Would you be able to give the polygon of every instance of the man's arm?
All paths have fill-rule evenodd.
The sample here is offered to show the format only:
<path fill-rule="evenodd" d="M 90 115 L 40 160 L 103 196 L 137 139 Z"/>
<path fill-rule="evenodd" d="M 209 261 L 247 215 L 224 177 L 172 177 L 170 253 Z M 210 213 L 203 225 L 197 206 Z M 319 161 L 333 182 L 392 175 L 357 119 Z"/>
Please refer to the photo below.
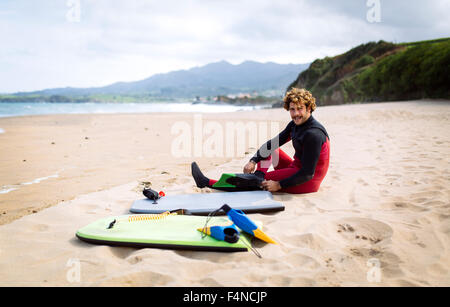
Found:
<path fill-rule="evenodd" d="M 280 131 L 278 135 L 261 146 L 257 152 L 250 160 L 256 163 L 261 162 L 259 161 L 263 160 L 271 155 L 276 149 L 280 147 L 286 143 L 290 140 L 290 135 L 292 128 L 295 123 L 294 124 L 292 120 L 281 133 Z"/>

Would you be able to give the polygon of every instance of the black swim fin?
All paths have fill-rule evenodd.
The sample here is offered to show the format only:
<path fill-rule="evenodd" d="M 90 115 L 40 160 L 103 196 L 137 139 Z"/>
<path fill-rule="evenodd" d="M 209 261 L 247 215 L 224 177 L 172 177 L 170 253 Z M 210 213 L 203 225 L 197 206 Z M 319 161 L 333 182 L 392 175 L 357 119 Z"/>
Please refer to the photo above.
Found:
<path fill-rule="evenodd" d="M 259 174 L 237 174 L 231 173 L 233 174 L 225 173 L 227 174 L 222 174 L 221 178 L 210 188 L 212 188 L 220 190 L 233 192 L 242 191 L 248 191 L 261 190 L 261 184 L 264 179 L 264 177 Z"/>
<path fill-rule="evenodd" d="M 205 176 L 204 176 L 196 162 L 192 162 L 191 167 L 191 172 L 194 179 L 196 183 L 197 187 L 202 188 L 209 186 L 209 179 Z"/>
<path fill-rule="evenodd" d="M 260 189 L 263 178 L 254 174 L 235 174 L 235 176 L 227 179 L 226 182 L 235 186 L 240 189 L 243 188 L 256 189 Z"/>
<path fill-rule="evenodd" d="M 161 197 L 158 192 L 149 188 L 143 190 L 143 194 L 149 199 L 155 201 L 152 203 L 156 204 L 158 199 L 161 198 Z"/>
<path fill-rule="evenodd" d="M 210 181 L 201 171 L 199 167 L 196 162 L 192 162 L 191 169 L 192 175 L 196 183 L 197 187 L 201 188 L 208 187 L 224 191 L 244 191 L 261 190 L 261 184 L 264 179 L 264 173 L 260 171 L 250 174 L 222 174 L 222 177 L 214 184 L 210 186 Z"/>

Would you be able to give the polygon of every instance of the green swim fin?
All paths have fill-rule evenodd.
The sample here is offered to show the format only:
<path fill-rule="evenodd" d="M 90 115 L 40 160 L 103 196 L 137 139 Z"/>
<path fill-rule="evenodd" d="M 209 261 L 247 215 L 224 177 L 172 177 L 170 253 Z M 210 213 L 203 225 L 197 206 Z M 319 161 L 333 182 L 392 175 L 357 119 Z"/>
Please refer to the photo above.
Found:
<path fill-rule="evenodd" d="M 242 191 L 261 190 L 261 184 L 263 180 L 264 180 L 262 176 L 258 176 L 254 174 L 240 174 L 224 173 L 221 177 L 212 187 L 213 188 L 231 191 Z"/>
<path fill-rule="evenodd" d="M 216 188 L 219 187 L 224 188 L 226 187 L 235 188 L 236 186 L 226 181 L 229 179 L 235 177 L 235 174 L 228 173 L 224 173 L 216 183 L 214 183 L 212 187 Z"/>

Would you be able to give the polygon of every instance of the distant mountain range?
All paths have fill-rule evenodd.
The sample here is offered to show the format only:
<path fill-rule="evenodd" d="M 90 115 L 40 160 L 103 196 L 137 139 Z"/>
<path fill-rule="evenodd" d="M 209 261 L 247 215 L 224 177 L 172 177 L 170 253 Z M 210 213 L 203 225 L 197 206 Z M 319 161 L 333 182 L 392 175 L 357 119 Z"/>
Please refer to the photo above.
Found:
<path fill-rule="evenodd" d="M 279 64 L 271 62 L 265 63 L 246 61 L 236 66 L 225 61 L 221 61 L 203 66 L 161 74 L 157 74 L 143 80 L 134 82 L 118 82 L 104 87 L 88 88 L 75 88 L 74 87 L 47 89 L 40 91 L 4 95 L 0 97 L 0 101 L 15 100 L 17 101 L 24 98 L 51 101 L 84 101 L 92 98 L 102 100 L 117 96 L 133 97 L 131 96 L 163 98 L 188 98 L 246 93 L 271 94 L 281 97 L 290 83 L 297 77 L 299 73 L 308 68 L 309 64 Z"/>

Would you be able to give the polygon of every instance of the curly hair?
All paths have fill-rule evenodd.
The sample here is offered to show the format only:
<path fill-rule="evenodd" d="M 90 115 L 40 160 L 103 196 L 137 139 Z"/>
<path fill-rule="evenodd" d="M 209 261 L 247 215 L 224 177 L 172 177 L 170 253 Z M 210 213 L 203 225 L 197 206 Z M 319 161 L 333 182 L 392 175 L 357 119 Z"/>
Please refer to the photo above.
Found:
<path fill-rule="evenodd" d="M 289 110 L 289 107 L 291 102 L 295 104 L 304 104 L 306 108 L 311 107 L 311 114 L 316 108 L 316 104 L 315 102 L 316 100 L 309 91 L 305 89 L 293 88 L 291 90 L 287 92 L 283 100 L 284 104 L 284 109 Z"/>

